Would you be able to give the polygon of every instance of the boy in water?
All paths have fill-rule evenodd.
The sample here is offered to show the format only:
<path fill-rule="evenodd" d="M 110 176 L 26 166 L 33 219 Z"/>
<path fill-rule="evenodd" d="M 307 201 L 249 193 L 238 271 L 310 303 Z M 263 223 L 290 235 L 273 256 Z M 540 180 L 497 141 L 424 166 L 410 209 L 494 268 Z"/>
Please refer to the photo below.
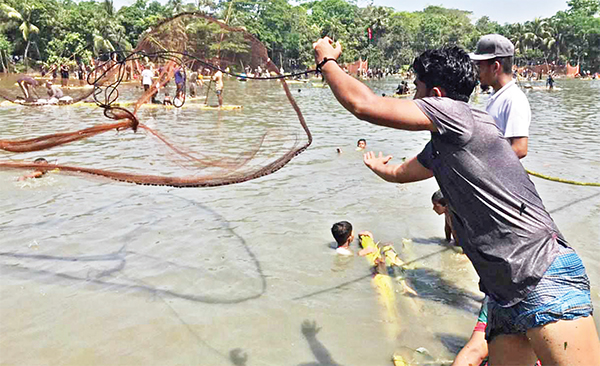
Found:
<path fill-rule="evenodd" d="M 35 164 L 39 164 L 40 168 L 37 169 L 33 172 L 27 175 L 22 176 L 17 180 L 22 181 L 23 181 L 27 179 L 38 178 L 40 178 L 47 173 L 47 169 L 46 169 L 42 166 L 47 165 L 48 165 L 48 161 L 44 158 L 37 158 L 34 162 Z"/>
<path fill-rule="evenodd" d="M 491 365 L 533 365 L 539 357 L 544 365 L 596 365 L 600 359 L 600 343 L 594 321 L 589 282 L 581 259 L 569 245 L 544 207 L 536 189 L 509 143 L 500 133 L 492 117 L 486 113 L 472 108 L 467 104 L 476 82 L 476 72 L 468 54 L 457 46 L 426 51 L 414 60 L 416 93 L 413 101 L 378 97 L 365 85 L 345 73 L 335 62 L 341 54 L 341 45 L 326 37 L 314 43 L 315 60 L 335 96 L 344 107 L 359 118 L 381 126 L 410 131 L 430 131 L 431 139 L 420 154 L 400 165 L 388 164 L 392 157 L 369 152 L 364 155 L 364 163 L 377 175 L 388 182 L 399 183 L 415 182 L 435 177 L 453 210 L 453 225 L 460 238 L 461 245 L 481 278 L 480 288 L 489 296 L 488 305 L 489 322 L 486 331 Z"/>
<path fill-rule="evenodd" d="M 357 145 L 357 149 L 355 150 L 362 150 L 366 149 L 367 145 L 366 140 L 361 138 L 361 139 L 358 140 Z"/>
<path fill-rule="evenodd" d="M 445 219 L 445 228 L 444 228 L 446 240 L 451 244 L 458 245 L 458 240 L 455 232 L 453 229 L 450 209 L 448 205 L 448 201 L 442 194 L 440 189 L 433 194 L 431 199 L 433 206 L 433 210 L 439 215 L 444 215 Z"/>
<path fill-rule="evenodd" d="M 350 256 L 355 255 L 349 248 L 350 244 L 354 241 L 354 233 L 352 225 L 346 221 L 342 221 L 337 223 L 332 226 L 331 231 L 336 241 L 337 245 L 336 252 L 341 255 Z"/>

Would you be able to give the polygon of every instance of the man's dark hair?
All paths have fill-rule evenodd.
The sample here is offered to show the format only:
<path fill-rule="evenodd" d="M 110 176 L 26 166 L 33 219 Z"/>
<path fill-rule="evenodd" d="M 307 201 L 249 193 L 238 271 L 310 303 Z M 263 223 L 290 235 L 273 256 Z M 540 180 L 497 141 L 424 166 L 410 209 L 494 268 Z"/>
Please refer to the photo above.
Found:
<path fill-rule="evenodd" d="M 357 142 L 357 147 L 358 145 L 362 140 L 363 143 L 364 141 L 366 145 L 366 140 L 361 138 L 361 140 L 360 138 Z"/>
<path fill-rule="evenodd" d="M 38 158 L 34 160 L 34 163 L 39 164 L 44 163 L 48 163 L 46 159 L 44 158 Z"/>
<path fill-rule="evenodd" d="M 438 203 L 443 206 L 447 206 L 448 204 L 448 200 L 444 197 L 442 192 L 441 191 L 440 189 L 433 194 L 431 199 L 433 203 Z"/>
<path fill-rule="evenodd" d="M 446 96 L 452 99 L 467 102 L 476 84 L 477 78 L 476 72 L 472 61 L 467 53 L 461 48 L 457 46 L 445 46 L 439 49 L 429 50 L 424 52 L 414 60 L 413 65 L 418 81 L 419 80 L 425 84 L 428 90 L 437 87 L 444 89 Z"/>
<path fill-rule="evenodd" d="M 351 234 L 353 229 L 351 224 L 345 220 L 340 222 L 336 223 L 332 226 L 331 231 L 338 245 L 338 247 L 343 245 L 347 241 Z"/>

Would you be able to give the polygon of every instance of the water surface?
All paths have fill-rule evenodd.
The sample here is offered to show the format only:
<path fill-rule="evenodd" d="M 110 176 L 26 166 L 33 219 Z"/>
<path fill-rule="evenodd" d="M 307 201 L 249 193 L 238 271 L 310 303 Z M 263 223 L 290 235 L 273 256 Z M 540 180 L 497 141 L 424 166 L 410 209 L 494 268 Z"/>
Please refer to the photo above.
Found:
<path fill-rule="evenodd" d="M 216 188 L 184 189 L 138 186 L 103 179 L 51 173 L 36 181 L 16 182 L 22 171 L 0 171 L 0 227 L 3 239 L 0 253 L 0 363 L 7 365 L 163 365 L 168 364 L 237 365 L 389 365 L 393 352 L 414 355 L 417 361 L 450 360 L 470 336 L 483 295 L 478 290 L 476 274 L 467 259 L 443 245 L 443 219 L 431 211 L 430 196 L 437 188 L 434 180 L 400 186 L 382 182 L 363 165 L 361 153 L 354 151 L 357 139 L 366 138 L 369 149 L 394 155 L 394 162 L 419 153 L 430 134 L 389 130 L 359 121 L 344 110 L 327 89 L 295 84 L 289 85 L 314 135 L 313 146 L 275 174 L 242 184 Z M 213 156 L 235 156 L 251 148 L 266 133 L 263 149 L 253 165 L 271 161 L 303 137 L 296 118 L 277 82 L 226 81 L 225 103 L 244 105 L 243 111 L 142 110 L 140 120 L 168 136 L 176 145 Z M 540 173 L 579 181 L 600 182 L 600 146 L 598 142 L 600 81 L 556 81 L 560 91 L 526 90 L 534 114 L 525 166 Z M 109 133 L 44 152 L 18 154 L 0 153 L 0 159 L 30 160 L 40 156 L 61 163 L 151 174 L 198 175 L 195 169 L 181 164 L 165 146 L 142 132 Z M 396 293 L 400 321 L 391 328 L 371 280 L 367 259 L 357 257 L 344 259 L 334 256 L 330 226 L 340 220 L 349 220 L 357 230 L 372 230 L 377 240 L 393 243 L 403 259 L 413 264 L 406 274 L 420 296 L 413 298 Z M 592 281 L 594 304 L 600 306 L 600 188 L 560 184 L 532 178 L 559 228 L 582 257 Z M 100 110 L 92 108 L 26 108 L 0 107 L 1 138 L 25 138 L 107 122 Z M 374 92 L 392 94 L 399 79 L 369 82 Z M 142 91 L 130 86 L 124 95 L 132 99 Z M 487 96 L 479 95 L 472 103 L 483 107 Z M 312 325 L 320 330 L 311 337 Z"/>

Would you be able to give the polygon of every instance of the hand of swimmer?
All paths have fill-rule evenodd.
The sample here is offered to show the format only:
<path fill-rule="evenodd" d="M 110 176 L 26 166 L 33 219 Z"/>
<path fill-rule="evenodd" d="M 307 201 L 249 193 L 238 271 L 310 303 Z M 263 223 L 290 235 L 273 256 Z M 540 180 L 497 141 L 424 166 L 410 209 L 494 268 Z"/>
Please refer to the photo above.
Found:
<path fill-rule="evenodd" d="M 324 58 L 331 58 L 337 60 L 342 52 L 342 47 L 339 41 L 335 43 L 329 37 L 324 37 L 313 43 L 313 47 L 315 52 L 315 61 L 318 65 Z M 333 46 L 335 44 L 335 49 Z"/>
<path fill-rule="evenodd" d="M 377 157 L 373 151 L 371 151 L 364 154 L 363 158 L 364 164 L 372 170 L 376 169 L 378 167 L 385 165 L 391 160 L 393 156 L 391 155 L 383 156 L 382 152 L 379 152 L 379 154 Z"/>
<path fill-rule="evenodd" d="M 360 231 L 358 235 L 359 237 L 364 236 L 368 236 L 372 239 L 374 239 L 374 238 L 373 234 L 369 231 Z"/>

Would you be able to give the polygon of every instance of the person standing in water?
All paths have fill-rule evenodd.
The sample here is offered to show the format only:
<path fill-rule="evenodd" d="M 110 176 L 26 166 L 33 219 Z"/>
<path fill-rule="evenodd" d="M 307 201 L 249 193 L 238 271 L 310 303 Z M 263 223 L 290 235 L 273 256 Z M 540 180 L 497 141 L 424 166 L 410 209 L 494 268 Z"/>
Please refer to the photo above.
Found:
<path fill-rule="evenodd" d="M 482 87 L 489 86 L 494 90 L 488 101 L 486 110 L 494 119 L 498 127 L 510 143 L 512 148 L 520 159 L 527 156 L 529 128 L 531 120 L 531 112 L 528 99 L 518 86 L 512 76 L 512 72 L 514 52 L 514 46 L 510 40 L 498 34 L 490 34 L 481 37 L 477 44 L 475 52 L 470 54 L 470 58 L 478 65 L 479 77 Z"/>
<path fill-rule="evenodd" d="M 550 90 L 552 90 L 554 86 L 554 80 L 552 74 L 552 72 L 549 72 L 546 82 L 546 87 Z"/>
<path fill-rule="evenodd" d="M 211 79 L 215 82 L 215 86 L 216 94 L 218 98 L 219 107 L 222 107 L 223 103 L 223 91 L 224 87 L 223 78 L 223 74 L 220 69 L 217 69 L 217 70 Z M 219 66 L 219 64 L 216 65 Z"/>

